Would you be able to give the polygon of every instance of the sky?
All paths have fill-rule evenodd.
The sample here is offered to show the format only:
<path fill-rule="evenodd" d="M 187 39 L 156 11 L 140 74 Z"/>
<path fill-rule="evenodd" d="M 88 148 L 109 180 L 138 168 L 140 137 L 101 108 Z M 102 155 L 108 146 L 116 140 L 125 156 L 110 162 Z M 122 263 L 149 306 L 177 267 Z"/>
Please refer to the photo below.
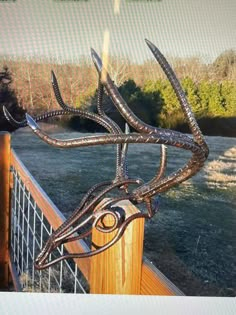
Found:
<path fill-rule="evenodd" d="M 60 60 L 71 60 L 75 62 L 83 56 L 90 57 L 90 47 L 93 47 L 100 55 L 103 48 L 104 32 L 109 31 L 109 54 L 119 56 L 127 56 L 131 61 L 140 63 L 153 57 L 145 43 L 144 38 L 151 40 L 166 56 L 190 57 L 197 56 L 208 62 L 213 61 L 219 54 L 228 49 L 236 49 L 236 0 L 230 0 L 130 0 L 66 0 L 17 0 L 13 2 L 0 2 L 0 36 L 1 40 L 0 49 L 0 55 L 9 55 L 29 57 L 34 56 L 54 57 Z"/>

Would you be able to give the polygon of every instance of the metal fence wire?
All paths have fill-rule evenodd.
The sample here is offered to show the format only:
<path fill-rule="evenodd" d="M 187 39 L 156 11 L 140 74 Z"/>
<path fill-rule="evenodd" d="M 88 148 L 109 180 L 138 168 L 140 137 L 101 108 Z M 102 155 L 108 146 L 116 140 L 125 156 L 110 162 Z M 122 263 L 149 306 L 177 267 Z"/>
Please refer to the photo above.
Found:
<path fill-rule="evenodd" d="M 48 237 L 52 234 L 53 230 L 43 213 L 31 195 L 30 191 L 27 190 L 25 185 L 16 169 L 12 166 L 11 171 L 13 175 L 13 186 L 11 194 L 11 258 L 15 266 L 16 271 L 20 279 L 21 286 L 23 291 L 32 292 L 46 292 L 75 293 L 87 293 L 89 290 L 89 286 L 81 271 L 73 260 L 64 260 L 53 266 L 45 270 L 38 270 L 34 268 L 34 261 Z M 66 249 L 62 246 L 54 252 L 55 258 L 64 253 Z"/>

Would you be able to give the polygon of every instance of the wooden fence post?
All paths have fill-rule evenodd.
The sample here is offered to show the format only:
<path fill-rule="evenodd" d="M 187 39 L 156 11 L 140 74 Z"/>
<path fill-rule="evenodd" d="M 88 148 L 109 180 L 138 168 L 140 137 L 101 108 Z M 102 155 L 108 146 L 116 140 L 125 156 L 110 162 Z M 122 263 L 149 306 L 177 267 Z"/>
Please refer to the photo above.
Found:
<path fill-rule="evenodd" d="M 9 279 L 9 271 L 8 267 L 9 261 L 9 230 L 10 216 L 9 218 L 10 212 L 10 174 L 10 147 L 11 137 L 8 132 L 0 132 L 0 290 L 8 289 Z"/>
<path fill-rule="evenodd" d="M 98 255 L 91 257 L 90 282 L 90 293 L 101 294 L 140 294 L 141 277 L 143 250 L 144 228 L 144 218 L 140 218 L 134 220 L 130 223 L 121 239 L 110 248 Z M 111 239 L 112 239 L 116 231 L 109 233 L 104 233 L 97 231 L 94 227 L 92 234 L 92 244 L 100 246 L 107 243 Z M 128 201 L 123 201 L 116 204 L 125 210 L 127 218 L 132 214 L 140 212 L 137 208 Z M 104 223 L 109 225 L 109 218 Z"/>

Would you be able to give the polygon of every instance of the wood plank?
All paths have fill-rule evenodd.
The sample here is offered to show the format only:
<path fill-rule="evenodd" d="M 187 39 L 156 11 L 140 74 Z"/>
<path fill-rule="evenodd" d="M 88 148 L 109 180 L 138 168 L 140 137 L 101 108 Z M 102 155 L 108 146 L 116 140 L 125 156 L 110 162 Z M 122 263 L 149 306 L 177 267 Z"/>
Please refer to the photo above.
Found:
<path fill-rule="evenodd" d="M 154 266 L 146 259 L 145 258 L 142 267 L 141 289 L 140 294 L 143 295 L 154 295 L 175 296 L 183 296 L 184 294 L 167 278 Z"/>
<path fill-rule="evenodd" d="M 65 218 L 60 211 L 51 200 L 29 172 L 24 165 L 17 156 L 13 150 L 11 150 L 11 165 L 16 169 L 25 185 L 27 190 L 29 190 L 36 203 L 41 210 L 51 226 L 55 231 L 65 220 Z M 64 245 L 69 253 L 83 253 L 88 251 L 89 249 L 84 241 L 76 241 Z M 74 259 L 79 268 L 87 280 L 89 279 L 90 262 L 90 258 L 83 258 L 81 259 Z"/>
<path fill-rule="evenodd" d="M 140 294 L 141 271 L 143 250 L 144 220 L 142 217 L 134 220 L 130 223 L 121 239 L 110 248 L 98 255 L 91 257 L 90 293 L 103 294 Z M 101 246 L 110 241 L 116 233 L 116 231 L 109 233 L 102 233 L 94 228 L 92 234 L 92 243 Z M 137 208 L 128 201 L 121 201 L 115 205 L 125 209 L 126 217 L 139 212 Z M 110 226 L 112 219 L 108 219 L 103 222 L 106 226 Z"/>
<path fill-rule="evenodd" d="M 9 238 L 10 216 L 10 193 L 9 195 L 10 187 L 10 145 L 11 137 L 8 132 L 0 132 L 0 234 L 0 290 L 4 290 L 8 288 L 9 280 L 8 262 L 9 260 Z"/>

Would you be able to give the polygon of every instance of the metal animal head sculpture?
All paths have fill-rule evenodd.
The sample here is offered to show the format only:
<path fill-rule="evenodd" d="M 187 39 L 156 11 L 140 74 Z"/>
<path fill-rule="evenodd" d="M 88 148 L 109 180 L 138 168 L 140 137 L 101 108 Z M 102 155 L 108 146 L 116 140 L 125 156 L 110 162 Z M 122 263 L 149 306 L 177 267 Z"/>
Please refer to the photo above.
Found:
<path fill-rule="evenodd" d="M 29 126 L 37 136 L 47 143 L 56 147 L 66 148 L 112 144 L 117 144 L 116 174 L 113 180 L 96 184 L 89 190 L 73 213 L 49 238 L 35 261 L 36 268 L 41 269 L 48 267 L 64 259 L 88 257 L 99 253 L 107 249 L 120 239 L 129 223 L 134 219 L 138 217 L 151 218 L 158 209 L 158 202 L 155 195 L 163 192 L 195 175 L 202 167 L 208 155 L 208 147 L 201 132 L 188 103 L 184 92 L 172 69 L 163 55 L 150 41 L 146 40 L 148 46 L 169 80 L 176 94 L 193 137 L 172 130 L 157 128 L 145 123 L 134 114 L 121 96 L 109 75 L 103 67 L 101 59 L 92 48 L 91 55 L 99 76 L 98 85 L 97 110 L 98 114 L 73 108 L 64 103 L 54 74 L 52 71 L 52 84 L 56 99 L 62 109 L 49 112 L 34 118 L 26 114 L 26 120 L 18 123 L 4 107 L 4 112 L 7 119 L 17 127 Z M 61 140 L 50 137 L 40 129 L 36 122 L 49 117 L 54 117 L 60 115 L 75 115 L 92 120 L 106 128 L 110 134 L 89 136 L 68 140 Z M 161 150 L 159 170 L 150 181 L 145 183 L 140 178 L 129 178 L 127 171 L 127 164 L 126 159 L 128 143 L 151 143 L 161 145 Z M 104 246 L 85 253 L 66 254 L 53 260 L 48 261 L 51 252 L 61 244 L 84 238 L 91 233 L 92 226 L 104 232 L 116 230 L 115 237 Z M 169 175 L 165 177 L 166 159 L 166 149 L 167 145 L 191 151 L 192 155 L 186 165 Z M 116 107 L 127 123 L 125 132 L 112 120 L 105 113 L 102 102 L 104 87 Z M 121 200 L 128 200 L 135 204 L 146 203 L 147 212 L 132 215 L 127 218 L 118 211 L 114 205 Z M 103 203 L 99 210 L 93 211 L 106 194 L 115 189 L 121 190 L 119 196 Z M 112 227 L 107 228 L 101 225 L 101 221 L 108 213 L 114 217 L 114 223 Z M 136 133 L 129 133 L 129 125 L 136 129 Z M 88 225 L 88 229 L 79 235 L 79 231 Z M 138 186 L 130 192 L 130 184 Z M 106 75 L 101 75 L 105 71 Z"/>

